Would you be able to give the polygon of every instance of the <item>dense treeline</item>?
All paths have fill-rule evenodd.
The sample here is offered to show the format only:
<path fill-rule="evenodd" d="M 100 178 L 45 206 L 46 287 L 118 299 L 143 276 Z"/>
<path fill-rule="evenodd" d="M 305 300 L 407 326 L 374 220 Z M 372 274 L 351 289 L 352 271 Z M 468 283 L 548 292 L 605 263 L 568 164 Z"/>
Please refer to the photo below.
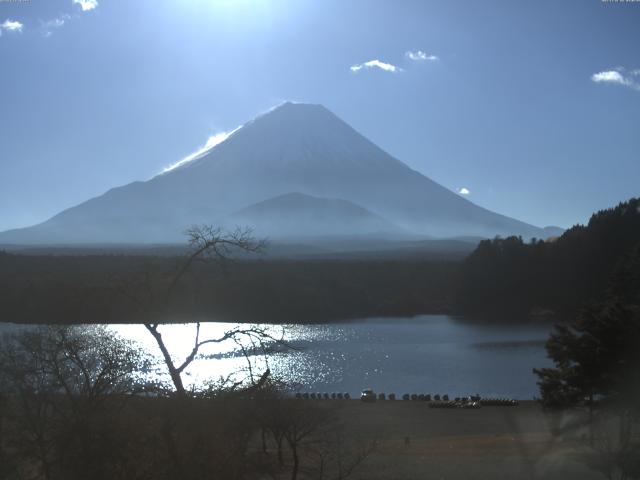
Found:
<path fill-rule="evenodd" d="M 532 240 L 528 244 L 518 237 L 482 241 L 477 248 L 462 264 L 454 295 L 456 307 L 463 312 L 483 316 L 509 316 L 520 318 L 533 314 L 554 313 L 562 318 L 571 318 L 583 304 L 598 300 L 604 294 L 613 272 L 626 262 L 634 247 L 640 244 L 640 199 L 632 199 L 615 207 L 595 213 L 586 226 L 574 226 L 557 239 L 549 241 Z"/>
<path fill-rule="evenodd" d="M 168 283 L 184 261 L 184 257 L 166 257 L 99 255 L 71 256 L 36 255 L 19 255 L 0 253 L 0 321 L 24 323 L 109 323 L 143 321 L 185 321 L 197 318 L 249 322 L 321 322 L 369 316 L 402 315 L 451 312 L 450 292 L 458 262 L 361 261 L 319 261 L 247 260 L 224 263 L 197 261 L 176 287 L 170 299 L 164 298 Z"/>

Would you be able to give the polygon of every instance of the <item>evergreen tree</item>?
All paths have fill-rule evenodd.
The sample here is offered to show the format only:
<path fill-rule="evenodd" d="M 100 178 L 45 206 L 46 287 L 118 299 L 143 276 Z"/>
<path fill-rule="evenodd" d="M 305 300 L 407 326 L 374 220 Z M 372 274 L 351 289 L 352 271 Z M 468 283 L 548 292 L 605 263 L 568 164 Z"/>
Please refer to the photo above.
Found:
<path fill-rule="evenodd" d="M 640 452 L 640 444 L 634 441 L 634 430 L 640 419 L 640 243 L 618 265 L 611 279 L 605 301 L 584 309 L 574 321 L 567 325 L 557 325 L 546 344 L 548 355 L 554 362 L 554 368 L 533 369 L 538 376 L 542 404 L 549 408 L 563 408 L 588 407 L 590 415 L 590 439 L 593 447 L 593 428 L 594 412 L 601 408 L 618 416 L 619 420 L 618 452 L 615 456 L 618 469 L 625 475 L 640 474 L 640 463 L 627 461 Z"/>
<path fill-rule="evenodd" d="M 636 408 L 640 403 L 640 311 L 637 305 L 625 304 L 614 298 L 605 303 L 585 309 L 574 322 L 568 325 L 557 325 L 546 344 L 548 354 L 555 364 L 554 368 L 533 369 L 538 376 L 543 405 L 547 407 L 569 407 L 586 406 L 592 409 L 597 405 L 613 405 L 623 409 Z"/>

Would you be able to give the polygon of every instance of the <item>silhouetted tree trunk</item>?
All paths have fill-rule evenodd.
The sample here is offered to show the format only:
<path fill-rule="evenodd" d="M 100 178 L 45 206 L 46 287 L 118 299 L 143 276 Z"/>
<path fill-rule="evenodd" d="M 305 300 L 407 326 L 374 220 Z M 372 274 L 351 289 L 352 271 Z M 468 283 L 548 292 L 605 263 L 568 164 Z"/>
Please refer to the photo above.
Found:
<path fill-rule="evenodd" d="M 297 442 L 293 442 L 289 441 L 289 445 L 292 453 L 293 461 L 291 480 L 296 480 L 298 475 L 299 467 L 300 461 L 299 463 L 298 447 Z"/>
<path fill-rule="evenodd" d="M 162 354 L 164 362 L 167 368 L 177 394 L 182 396 L 186 395 L 186 393 L 181 375 L 181 370 L 176 368 L 172 358 L 165 344 L 161 334 L 158 330 L 158 324 L 145 324 L 146 329 L 149 331 L 155 340 Z"/>
<path fill-rule="evenodd" d="M 283 436 L 279 436 L 276 438 L 277 448 L 277 452 L 278 464 L 280 467 L 284 466 L 283 447 Z"/>
<path fill-rule="evenodd" d="M 247 252 L 261 252 L 266 244 L 263 240 L 255 240 L 250 229 L 238 229 L 233 232 L 227 233 L 220 229 L 205 225 L 187 230 L 191 252 L 171 278 L 164 296 L 165 311 L 167 310 L 173 293 L 179 282 L 186 274 L 197 259 L 210 257 L 217 261 L 223 261 L 236 251 Z M 226 332 L 222 337 L 202 340 L 200 338 L 200 323 L 196 323 L 196 331 L 193 349 L 181 364 L 177 365 L 173 359 L 159 330 L 160 324 L 148 322 L 143 324 L 153 337 L 160 350 L 177 395 L 186 396 L 182 373 L 196 358 L 202 346 L 213 343 L 220 343 L 230 339 L 236 339 L 243 336 L 256 337 L 260 340 L 269 336 L 264 331 L 256 328 L 236 329 Z"/>

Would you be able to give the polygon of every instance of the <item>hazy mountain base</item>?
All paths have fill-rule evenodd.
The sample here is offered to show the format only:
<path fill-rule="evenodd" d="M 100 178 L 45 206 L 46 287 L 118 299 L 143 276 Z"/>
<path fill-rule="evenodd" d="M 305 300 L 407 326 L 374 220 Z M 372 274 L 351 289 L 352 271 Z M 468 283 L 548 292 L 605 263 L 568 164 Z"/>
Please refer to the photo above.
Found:
<path fill-rule="evenodd" d="M 385 259 L 390 260 L 433 260 L 458 261 L 468 256 L 482 239 L 481 237 L 465 237 L 445 239 L 433 239 L 411 236 L 389 237 L 353 235 L 325 236 L 300 235 L 283 238 L 266 238 L 267 248 L 258 255 L 240 251 L 234 252 L 234 258 L 244 260 L 268 260 L 273 259 L 296 260 L 346 259 L 371 260 Z M 53 245 L 38 245 L 0 244 L 0 251 L 17 254 L 30 255 L 76 255 L 80 256 L 101 255 L 117 255 L 175 257 L 186 256 L 189 251 L 188 246 L 182 243 L 164 244 L 104 244 Z"/>

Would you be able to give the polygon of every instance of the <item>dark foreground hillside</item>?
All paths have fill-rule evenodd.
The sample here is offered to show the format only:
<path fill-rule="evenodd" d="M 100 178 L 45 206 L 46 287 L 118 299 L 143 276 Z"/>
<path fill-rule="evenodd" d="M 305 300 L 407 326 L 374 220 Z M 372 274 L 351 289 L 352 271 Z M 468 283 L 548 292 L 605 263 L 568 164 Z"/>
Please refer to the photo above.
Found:
<path fill-rule="evenodd" d="M 388 401 L 366 404 L 356 400 L 312 401 L 286 399 L 266 401 L 223 399 L 134 398 L 110 399 L 84 418 L 90 428 L 74 423 L 64 426 L 61 432 L 70 442 L 66 446 L 48 438 L 50 449 L 46 458 L 27 448 L 21 458 L 8 448 L 4 467 L 9 479 L 14 471 L 24 471 L 23 459 L 46 466 L 45 473 L 31 477 L 70 480 L 92 478 L 96 480 L 111 478 L 150 478 L 166 480 L 207 478 L 249 479 L 268 478 L 333 479 L 346 478 L 371 480 L 397 478 L 407 479 L 444 478 L 451 479 L 520 478 L 543 479 L 603 479 L 593 465 L 602 456 L 582 442 L 585 431 L 582 412 L 545 412 L 534 402 L 524 402 L 518 407 L 484 407 L 479 410 L 453 409 L 430 409 L 425 402 Z M 13 439 L 16 417 L 7 416 L 6 429 Z M 295 461 L 299 461 L 299 474 L 292 476 Z"/>

